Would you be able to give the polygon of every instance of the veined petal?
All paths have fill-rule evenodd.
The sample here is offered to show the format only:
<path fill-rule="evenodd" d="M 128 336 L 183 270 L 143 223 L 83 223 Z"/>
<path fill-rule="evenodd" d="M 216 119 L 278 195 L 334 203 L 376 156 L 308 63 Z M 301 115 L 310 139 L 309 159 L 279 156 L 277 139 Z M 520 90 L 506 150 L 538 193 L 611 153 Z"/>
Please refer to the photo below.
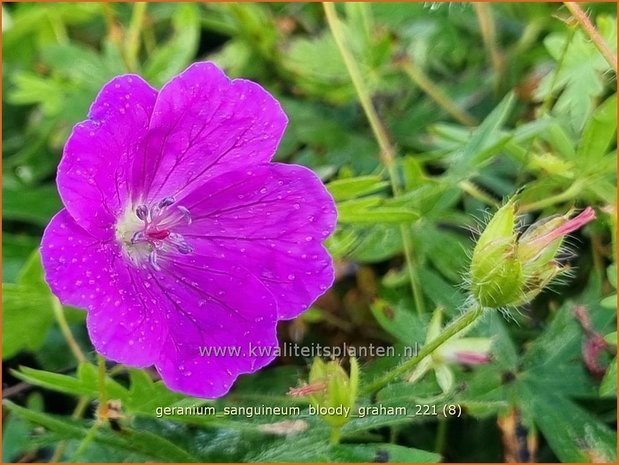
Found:
<path fill-rule="evenodd" d="M 214 398 L 226 394 L 239 374 L 252 373 L 275 359 L 278 344 L 276 336 L 277 310 L 275 299 L 261 282 L 236 263 L 212 257 L 195 255 L 177 255 L 162 263 L 162 272 L 151 274 L 154 292 L 160 300 L 159 305 L 166 310 L 166 323 L 169 328 L 169 335 L 156 366 L 167 386 L 174 390 L 199 397 Z"/>
<path fill-rule="evenodd" d="M 279 319 L 293 318 L 306 309 L 333 284 L 334 274 L 332 260 L 322 244 L 334 229 L 336 221 L 336 209 L 332 198 L 315 174 L 309 169 L 299 166 L 272 163 L 226 173 L 205 184 L 180 201 L 192 214 L 192 223 L 178 230 L 198 253 L 215 253 L 220 257 L 240 263 L 258 278 L 277 298 Z"/>
<path fill-rule="evenodd" d="M 80 227 L 66 210 L 62 210 L 51 221 L 44 233 L 41 246 L 41 253 L 46 279 L 52 290 L 64 304 L 88 309 L 87 324 L 90 337 L 97 351 L 112 360 L 136 367 L 151 366 L 158 357 L 167 332 L 156 303 L 143 300 L 144 282 L 137 275 L 138 271 L 127 264 L 117 243 L 98 239 Z"/>
<path fill-rule="evenodd" d="M 87 120 L 76 125 L 65 146 L 63 156 L 58 168 L 57 181 L 59 192 L 67 210 L 80 226 L 99 238 L 111 238 L 113 234 L 113 226 L 129 196 L 130 169 L 134 159 L 143 151 L 143 142 L 158 92 L 137 75 L 124 75 L 115 78 L 104 86 L 91 107 Z"/>
<path fill-rule="evenodd" d="M 204 62 L 194 64 L 166 84 L 159 93 L 150 126 L 146 151 L 138 156 L 134 169 L 134 182 L 137 188 L 136 195 L 142 195 L 145 203 L 168 196 L 181 197 L 211 178 L 237 168 L 271 161 L 288 121 L 279 103 L 257 83 L 240 79 L 230 80 L 214 63 Z"/>

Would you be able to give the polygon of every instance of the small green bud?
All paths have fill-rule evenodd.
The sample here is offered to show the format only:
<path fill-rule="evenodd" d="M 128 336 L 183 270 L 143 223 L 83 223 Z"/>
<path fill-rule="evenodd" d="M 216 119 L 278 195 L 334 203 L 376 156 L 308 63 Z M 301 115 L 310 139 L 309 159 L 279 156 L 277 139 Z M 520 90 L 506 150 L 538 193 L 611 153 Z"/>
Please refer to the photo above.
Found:
<path fill-rule="evenodd" d="M 325 422 L 334 428 L 339 428 L 348 422 L 350 418 L 350 414 L 353 410 L 356 400 L 359 377 L 359 370 L 358 363 L 354 357 L 350 357 L 350 377 L 342 367 L 339 362 L 335 361 L 323 362 L 320 358 L 316 357 L 310 370 L 309 379 L 310 386 L 319 385 L 325 386 L 323 389 L 310 395 L 310 400 L 318 406 L 326 410 L 330 410 L 336 413 L 321 415 Z"/>
<path fill-rule="evenodd" d="M 470 267 L 471 291 L 479 303 L 485 307 L 503 307 L 520 298 L 525 279 L 521 261 L 518 259 L 517 240 L 515 229 L 516 218 L 515 213 L 515 205 L 514 201 L 510 201 L 497 211 L 481 235 L 474 250 Z"/>

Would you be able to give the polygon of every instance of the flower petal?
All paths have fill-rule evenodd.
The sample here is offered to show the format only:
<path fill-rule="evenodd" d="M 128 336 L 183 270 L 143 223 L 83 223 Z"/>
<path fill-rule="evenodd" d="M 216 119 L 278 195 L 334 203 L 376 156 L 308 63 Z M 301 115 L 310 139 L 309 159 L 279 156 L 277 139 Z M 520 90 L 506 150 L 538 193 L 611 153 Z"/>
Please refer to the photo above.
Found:
<path fill-rule="evenodd" d="M 178 230 L 199 254 L 215 250 L 220 256 L 240 263 L 263 282 L 277 299 L 279 319 L 293 318 L 306 309 L 333 284 L 334 274 L 332 260 L 321 243 L 333 231 L 336 221 L 336 211 L 333 199 L 313 171 L 301 166 L 272 163 L 227 173 L 206 183 L 179 202 L 191 212 L 193 223 Z"/>
<path fill-rule="evenodd" d="M 144 292 L 143 281 L 136 278 L 137 270 L 126 263 L 118 245 L 114 242 L 100 241 L 80 227 L 66 210 L 62 210 L 51 221 L 44 233 L 41 246 L 41 254 L 47 282 L 63 304 L 87 308 L 87 325 L 91 339 L 97 351 L 112 360 L 138 367 L 150 366 L 154 363 L 160 352 L 166 333 L 160 313 L 153 302 L 146 302 L 141 298 Z"/>
<path fill-rule="evenodd" d="M 208 179 L 235 168 L 271 161 L 288 120 L 278 102 L 257 83 L 240 79 L 231 80 L 211 62 L 195 63 L 163 87 L 158 96 L 149 130 L 147 149 L 136 161 L 134 172 L 134 182 L 145 203 L 169 196 L 181 197 Z"/>
<path fill-rule="evenodd" d="M 76 125 L 66 144 L 61 162 L 58 168 L 57 181 L 59 192 L 66 208 L 79 224 L 93 234 L 103 238 L 113 237 L 112 226 L 123 208 L 128 197 L 131 161 L 143 150 L 142 141 L 145 135 L 158 92 L 137 75 L 124 75 L 115 78 L 104 86 L 91 107 L 87 120 Z"/>
<path fill-rule="evenodd" d="M 161 263 L 162 271 L 151 274 L 152 281 L 162 299 L 160 305 L 166 309 L 166 322 L 169 328 L 169 336 L 156 367 L 169 388 L 186 394 L 213 399 L 227 393 L 238 375 L 255 371 L 272 361 L 277 354 L 278 343 L 276 338 L 277 312 L 276 303 L 270 292 L 251 274 L 234 262 L 206 256 L 178 254 L 175 258 L 168 255 Z"/>

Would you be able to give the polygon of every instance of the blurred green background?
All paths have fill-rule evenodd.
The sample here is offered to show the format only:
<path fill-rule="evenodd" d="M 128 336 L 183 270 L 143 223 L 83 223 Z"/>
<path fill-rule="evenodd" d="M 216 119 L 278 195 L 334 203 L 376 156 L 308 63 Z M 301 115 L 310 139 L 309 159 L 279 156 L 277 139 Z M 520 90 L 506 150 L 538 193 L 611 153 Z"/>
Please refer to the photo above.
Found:
<path fill-rule="evenodd" d="M 4 386 L 3 461 L 438 461 L 503 461 L 508 459 L 575 462 L 616 460 L 615 262 L 616 212 L 616 74 L 562 4 L 551 3 L 483 3 L 353 3 L 337 5 L 344 37 L 397 154 L 395 196 L 388 173 L 320 4 L 290 3 L 147 3 L 3 3 L 2 157 L 3 382 Z M 304 434 L 277 435 L 267 425 L 294 430 L 280 418 L 154 417 L 154 406 L 205 404 L 170 392 L 148 372 L 109 366 L 108 387 L 112 397 L 123 400 L 118 432 L 106 425 L 92 429 L 97 388 L 93 353 L 84 328 L 84 312 L 64 308 L 69 327 L 88 359 L 80 363 L 69 349 L 57 320 L 59 310 L 43 280 L 37 249 L 44 226 L 61 206 L 53 177 L 71 126 L 83 119 L 101 86 L 115 75 L 134 71 L 158 88 L 192 62 L 211 59 L 232 76 L 258 81 L 280 100 L 291 122 L 275 159 L 307 165 L 322 177 L 338 202 L 339 228 L 327 244 L 337 263 L 336 286 L 299 319 L 281 324 L 281 340 L 299 343 L 400 345 L 423 341 L 431 312 L 440 306 L 450 318 L 462 308 L 468 293 L 462 284 L 476 232 L 504 198 L 519 191 L 524 224 L 577 207 L 594 206 L 599 219 L 571 239 L 573 277 L 507 317 L 492 315 L 474 330 L 474 335 L 494 338 L 491 364 L 472 369 L 452 365 L 456 383 L 449 392 L 442 392 L 431 373 L 416 384 L 397 382 L 374 395 L 358 398 L 359 405 L 459 404 L 465 411 L 461 418 L 379 416 L 353 419 L 344 427 L 341 446 L 328 446 L 328 428 L 317 418 L 307 418 Z M 242 378 L 233 392 L 215 405 L 306 405 L 285 392 L 307 378 L 308 359 L 283 358 L 260 373 Z M 616 4 L 588 3 L 583 7 L 616 57 Z M 362 381 L 378 376 L 400 360 L 361 360 Z M 590 321 L 574 316 L 577 304 Z M 587 359 L 596 343 L 602 348 Z"/>

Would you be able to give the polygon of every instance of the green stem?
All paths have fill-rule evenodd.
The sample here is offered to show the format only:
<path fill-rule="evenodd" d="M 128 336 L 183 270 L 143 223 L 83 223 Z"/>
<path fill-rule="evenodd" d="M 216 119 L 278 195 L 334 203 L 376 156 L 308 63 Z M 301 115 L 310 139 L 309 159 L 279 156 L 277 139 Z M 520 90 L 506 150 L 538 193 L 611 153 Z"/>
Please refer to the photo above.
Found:
<path fill-rule="evenodd" d="M 439 347 L 444 343 L 474 323 L 484 313 L 484 309 L 480 305 L 476 305 L 462 314 L 455 320 L 448 325 L 439 336 L 434 339 L 423 346 L 417 354 L 389 372 L 382 377 L 365 387 L 363 394 L 369 394 L 377 391 L 396 379 L 403 374 L 408 372 L 422 360 L 433 353 Z"/>
<path fill-rule="evenodd" d="M 133 7 L 133 10 L 127 36 L 126 55 L 126 61 L 130 71 L 135 72 L 138 68 L 138 55 L 140 47 L 140 38 L 145 16 L 147 6 L 147 2 L 136 2 Z"/>
<path fill-rule="evenodd" d="M 330 444 L 332 445 L 338 445 L 341 439 L 341 427 L 332 427 L 331 429 L 330 440 Z"/>
<path fill-rule="evenodd" d="M 71 458 L 70 462 L 79 462 L 79 458 L 89 445 L 94 439 L 99 428 L 108 418 L 108 399 L 106 385 L 106 368 L 105 359 L 101 356 L 97 354 L 98 366 L 98 379 L 99 401 L 99 406 L 97 412 L 97 418 L 76 450 Z"/>
<path fill-rule="evenodd" d="M 465 111 L 461 109 L 444 93 L 442 89 L 435 85 L 428 76 L 424 73 L 422 69 L 416 66 L 414 62 L 409 59 L 403 59 L 398 62 L 398 66 L 433 100 L 450 115 L 459 122 L 466 126 L 473 126 L 477 125 L 477 120 Z"/>
<path fill-rule="evenodd" d="M 97 357 L 98 361 L 98 377 L 99 399 L 99 403 L 98 418 L 103 421 L 107 420 L 108 414 L 108 402 L 106 384 L 106 367 L 105 360 L 102 356 L 98 355 Z"/>
<path fill-rule="evenodd" d="M 467 180 L 463 180 L 458 184 L 461 189 L 472 197 L 489 205 L 496 208 L 500 207 L 500 203 L 493 198 L 487 194 L 473 183 Z"/>
<path fill-rule="evenodd" d="M 474 2 L 473 4 L 478 20 L 484 44 L 489 53 L 491 62 L 495 72 L 497 85 L 501 82 L 501 78 L 503 73 L 503 59 L 497 46 L 496 33 L 494 21 L 492 17 L 492 13 L 489 5 L 485 3 Z"/>
<path fill-rule="evenodd" d="M 387 132 L 374 107 L 369 92 L 353 57 L 346 44 L 345 38 L 333 3 L 323 2 L 327 22 L 351 79 L 362 107 L 371 127 L 373 133 L 380 148 L 380 160 L 387 169 L 394 195 L 398 196 L 401 192 L 395 164 L 395 150 L 389 139 Z M 404 251 L 414 299 L 417 310 L 420 314 L 425 312 L 425 307 L 419 282 L 416 275 L 413 254 L 413 248 L 410 234 L 405 225 L 400 225 L 400 232 L 402 237 Z"/>
<path fill-rule="evenodd" d="M 564 2 L 564 4 L 578 22 L 581 27 L 598 49 L 613 70 L 617 73 L 617 58 L 612 51 L 602 36 L 591 22 L 587 15 L 576 2 Z"/>
<path fill-rule="evenodd" d="M 531 211 L 540 210 L 558 203 L 569 201 L 577 196 L 583 189 L 583 180 L 576 180 L 568 189 L 560 193 L 535 202 L 523 205 L 518 208 L 520 213 L 526 213 Z"/>
<path fill-rule="evenodd" d="M 68 44 L 69 40 L 67 32 L 66 27 L 61 16 L 56 14 L 49 13 L 48 17 L 58 44 L 63 45 Z"/>
<path fill-rule="evenodd" d="M 438 419 L 437 432 L 435 444 L 435 449 L 434 447 L 435 452 L 442 455 L 442 452 L 445 448 L 447 437 L 447 431 L 448 423 L 447 419 L 443 417 L 439 417 Z"/>
<path fill-rule="evenodd" d="M 100 424 L 99 422 L 95 422 L 89 430 L 84 438 L 72 456 L 70 462 L 73 463 L 78 463 L 79 459 L 82 454 L 94 439 Z"/>
<path fill-rule="evenodd" d="M 54 295 L 52 298 L 52 307 L 54 315 L 62 333 L 70 349 L 77 360 L 81 363 L 88 361 L 81 350 L 70 329 L 64 314 L 64 311 L 61 303 Z"/>

